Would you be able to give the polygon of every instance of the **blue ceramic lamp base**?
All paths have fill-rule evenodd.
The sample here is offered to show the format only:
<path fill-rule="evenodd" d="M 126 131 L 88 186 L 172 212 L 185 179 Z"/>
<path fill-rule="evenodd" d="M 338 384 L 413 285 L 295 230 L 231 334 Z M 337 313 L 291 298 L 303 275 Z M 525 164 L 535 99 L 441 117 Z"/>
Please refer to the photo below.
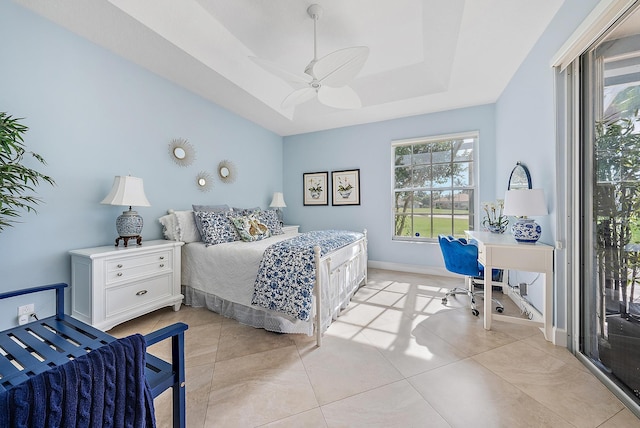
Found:
<path fill-rule="evenodd" d="M 524 243 L 533 243 L 537 242 L 541 235 L 541 226 L 531 219 L 525 218 L 521 218 L 516 221 L 512 226 L 512 234 L 516 240 L 516 241 Z"/>
<path fill-rule="evenodd" d="M 131 207 L 128 211 L 124 211 L 123 214 L 118 217 L 116 221 L 116 229 L 119 236 L 115 241 L 115 245 L 118 246 L 120 240 L 123 240 L 125 248 L 126 246 L 127 248 L 128 240 L 132 239 L 136 240 L 137 245 L 141 245 L 142 238 L 141 233 L 143 226 L 143 221 L 142 217 L 138 215 L 136 211 L 132 211 Z"/>

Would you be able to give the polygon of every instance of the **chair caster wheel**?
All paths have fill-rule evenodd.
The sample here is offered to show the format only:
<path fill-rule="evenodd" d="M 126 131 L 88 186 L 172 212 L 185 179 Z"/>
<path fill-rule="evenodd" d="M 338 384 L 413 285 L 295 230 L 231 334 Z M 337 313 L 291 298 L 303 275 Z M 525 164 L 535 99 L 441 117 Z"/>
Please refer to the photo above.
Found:
<path fill-rule="evenodd" d="M 499 306 L 500 307 L 496 307 L 496 311 L 499 313 L 503 313 L 504 312 L 504 308 Z"/>
<path fill-rule="evenodd" d="M 476 309 L 472 309 L 472 311 L 471 311 L 474 316 L 478 316 L 479 315 L 479 311 Z"/>
<path fill-rule="evenodd" d="M 441 301 L 443 305 L 446 305 L 448 301 L 446 297 L 441 299 L 443 300 Z"/>

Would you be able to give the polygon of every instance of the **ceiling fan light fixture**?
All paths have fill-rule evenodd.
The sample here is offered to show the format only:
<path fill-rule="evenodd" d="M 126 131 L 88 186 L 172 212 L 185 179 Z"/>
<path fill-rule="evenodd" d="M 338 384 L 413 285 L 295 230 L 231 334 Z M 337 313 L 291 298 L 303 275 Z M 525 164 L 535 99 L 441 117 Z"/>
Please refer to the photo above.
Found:
<path fill-rule="evenodd" d="M 354 109 L 362 106 L 359 96 L 353 89 L 346 85 L 355 78 L 365 64 L 369 54 L 369 48 L 365 46 L 359 46 L 341 49 L 333 52 L 319 59 L 317 57 L 317 37 L 316 24 L 324 12 L 319 4 L 312 4 L 307 8 L 307 12 L 314 22 L 314 57 L 304 70 L 304 75 L 283 70 L 280 66 L 267 60 L 251 57 L 253 61 L 268 71 L 298 88 L 288 95 L 283 101 L 281 105 L 283 109 L 291 108 L 308 101 L 316 96 L 319 102 L 330 107 L 345 109 Z"/>

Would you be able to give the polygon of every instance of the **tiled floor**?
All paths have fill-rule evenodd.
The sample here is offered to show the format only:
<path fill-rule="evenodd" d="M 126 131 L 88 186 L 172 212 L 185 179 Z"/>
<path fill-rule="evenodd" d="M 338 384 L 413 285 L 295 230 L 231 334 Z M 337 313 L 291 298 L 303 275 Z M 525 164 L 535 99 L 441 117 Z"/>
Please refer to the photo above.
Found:
<path fill-rule="evenodd" d="M 137 331 L 143 334 L 177 321 L 190 324 L 186 336 L 187 398 L 187 423 L 189 427 L 601 427 L 639 427 L 640 421 L 566 350 L 547 343 L 538 329 L 509 323 L 494 322 L 492 331 L 483 330 L 482 318 L 471 315 L 465 296 L 450 300 L 447 308 L 440 303 L 443 290 L 464 283 L 457 279 L 370 269 L 368 284 L 360 289 L 345 312 L 327 331 L 321 348 L 317 348 L 313 339 L 305 336 L 276 334 L 248 327 L 204 309 L 183 307 L 178 313 L 166 308 L 116 327 L 110 332 L 120 337 Z M 159 427 L 171 426 L 170 391 L 155 399 L 157 423 Z M 150 352 L 167 357 L 168 346 L 155 345 Z M 517 313 L 516 306 L 507 306 L 507 312 Z"/>

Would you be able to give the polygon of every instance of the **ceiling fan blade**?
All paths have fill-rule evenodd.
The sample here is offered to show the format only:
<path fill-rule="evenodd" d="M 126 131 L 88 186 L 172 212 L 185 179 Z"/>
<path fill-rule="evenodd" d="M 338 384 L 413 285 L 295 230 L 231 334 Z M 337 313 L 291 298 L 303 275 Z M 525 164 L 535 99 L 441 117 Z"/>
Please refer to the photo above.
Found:
<path fill-rule="evenodd" d="M 316 90 L 310 87 L 300 89 L 296 90 L 289 94 L 283 101 L 281 105 L 282 109 L 287 109 L 303 103 L 315 97 L 316 93 Z"/>
<path fill-rule="evenodd" d="M 318 91 L 318 99 L 320 103 L 331 107 L 345 109 L 356 109 L 362 106 L 360 98 L 354 90 L 347 86 L 336 88 L 326 86 L 322 86 Z"/>
<path fill-rule="evenodd" d="M 369 48 L 364 46 L 354 47 L 342 49 L 331 53 L 317 60 L 311 67 L 312 74 L 324 85 L 335 87 L 340 87 L 349 83 L 359 73 L 367 59 L 369 54 Z"/>
<path fill-rule="evenodd" d="M 277 64 L 273 62 L 263 59 L 251 56 L 249 58 L 264 69 L 289 83 L 295 85 L 307 85 L 311 82 L 312 78 L 307 74 L 291 72 L 282 68 Z"/>

